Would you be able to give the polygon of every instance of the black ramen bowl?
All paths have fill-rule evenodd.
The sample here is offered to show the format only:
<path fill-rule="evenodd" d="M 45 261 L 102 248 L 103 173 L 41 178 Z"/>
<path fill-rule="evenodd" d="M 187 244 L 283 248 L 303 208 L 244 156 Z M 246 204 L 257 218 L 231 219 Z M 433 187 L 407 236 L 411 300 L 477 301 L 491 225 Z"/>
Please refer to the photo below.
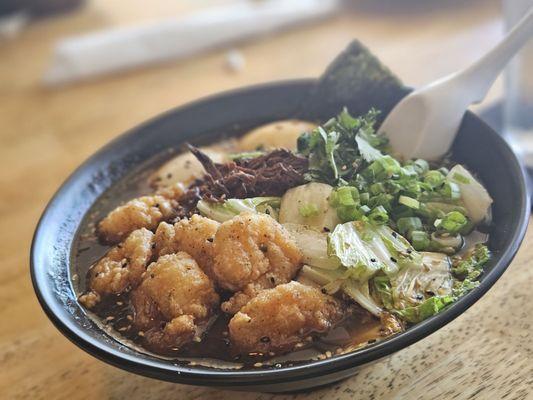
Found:
<path fill-rule="evenodd" d="M 311 361 L 275 369 L 229 370 L 192 366 L 155 356 L 123 344 L 93 319 L 77 301 L 83 281 L 88 265 L 82 265 L 78 251 L 80 238 L 88 228 L 90 216 L 101 214 L 128 197 L 128 190 L 115 189 L 134 174 L 138 175 L 158 163 L 145 160 L 162 160 L 170 155 L 167 149 L 180 149 L 184 142 L 208 143 L 224 136 L 237 135 L 252 127 L 274 120 L 298 117 L 311 118 L 299 111 L 303 99 L 316 84 L 316 80 L 297 80 L 247 88 L 211 97 L 168 112 L 122 135 L 97 152 L 72 174 L 55 195 L 44 212 L 36 231 L 31 252 L 31 272 L 34 288 L 44 311 L 62 333 L 85 351 L 106 362 L 131 372 L 163 380 L 194 385 L 207 385 L 234 389 L 276 392 L 302 390 L 327 384 L 350 376 L 362 365 L 392 354 L 431 334 L 457 317 L 482 297 L 503 273 L 515 255 L 524 236 L 529 216 L 529 205 L 525 172 L 519 161 L 501 137 L 472 113 L 467 113 L 453 148 L 453 159 L 466 165 L 481 178 L 494 200 L 490 244 L 493 256 L 486 268 L 479 286 L 444 311 L 394 336 L 354 352 L 319 361 Z M 319 120 L 324 115 L 314 115 Z"/>

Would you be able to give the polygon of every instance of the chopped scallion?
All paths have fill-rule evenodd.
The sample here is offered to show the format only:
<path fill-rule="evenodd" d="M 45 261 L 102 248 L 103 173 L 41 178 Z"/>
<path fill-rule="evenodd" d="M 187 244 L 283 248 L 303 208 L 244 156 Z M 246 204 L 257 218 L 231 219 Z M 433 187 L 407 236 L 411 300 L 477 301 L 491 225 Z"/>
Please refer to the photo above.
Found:
<path fill-rule="evenodd" d="M 436 170 L 431 170 L 433 171 L 428 171 L 424 176 L 424 182 L 428 184 L 432 187 L 435 188 L 441 185 L 445 180 L 445 175 L 444 175 L 440 172 Z"/>
<path fill-rule="evenodd" d="M 457 211 L 452 211 L 447 213 L 444 217 L 435 221 L 435 226 L 438 230 L 450 233 L 455 234 L 461 231 L 468 223 L 468 219 L 461 213 Z"/>
<path fill-rule="evenodd" d="M 420 176 L 428 171 L 429 171 L 429 165 L 427 161 L 422 159 L 418 159 L 414 161 L 413 165 L 416 171 Z"/>
<path fill-rule="evenodd" d="M 411 232 L 411 242 L 415 250 L 420 251 L 426 250 L 429 246 L 430 242 L 429 235 L 425 232 L 416 230 Z"/>
<path fill-rule="evenodd" d="M 404 195 L 400 196 L 399 195 L 398 203 L 402 204 L 410 208 L 414 209 L 418 209 L 420 208 L 420 204 L 419 201 L 413 198 L 406 196 L 402 196 Z"/>
<path fill-rule="evenodd" d="M 446 182 L 445 182 L 441 190 L 440 191 L 444 197 L 450 200 L 456 200 L 460 199 L 461 195 L 460 189 L 458 185 L 457 184 L 453 182 L 448 181 Z"/>
<path fill-rule="evenodd" d="M 369 219 L 372 223 L 380 225 L 387 223 L 389 219 L 388 213 L 387 212 L 383 206 L 378 206 L 372 210 L 368 216 Z"/>
<path fill-rule="evenodd" d="M 405 236 L 409 234 L 414 231 L 422 231 L 423 227 L 421 219 L 417 217 L 404 217 L 400 218 L 396 221 L 397 227 L 400 233 Z"/>

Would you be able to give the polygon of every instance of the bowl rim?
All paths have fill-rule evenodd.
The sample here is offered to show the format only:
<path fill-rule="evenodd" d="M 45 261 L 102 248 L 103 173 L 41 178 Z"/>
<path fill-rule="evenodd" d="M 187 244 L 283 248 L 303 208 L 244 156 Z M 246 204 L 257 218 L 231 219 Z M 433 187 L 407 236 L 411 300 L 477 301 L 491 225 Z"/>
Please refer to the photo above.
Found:
<path fill-rule="evenodd" d="M 69 320 L 62 319 L 60 315 L 66 311 L 46 287 L 44 265 L 40 265 L 39 255 L 43 248 L 42 238 L 46 233 L 48 220 L 55 207 L 58 200 L 67 192 L 83 169 L 117 141 L 140 132 L 151 123 L 177 112 L 183 112 L 204 103 L 219 101 L 242 94 L 274 88 L 281 88 L 301 85 L 311 87 L 318 81 L 314 79 L 295 79 L 291 80 L 276 81 L 229 90 L 205 97 L 168 110 L 128 130 L 107 143 L 81 164 L 62 184 L 47 205 L 40 218 L 33 237 L 30 256 L 30 271 L 33 287 L 40 304 L 47 316 L 60 332 L 80 348 L 104 362 L 134 373 L 163 380 L 188 384 L 210 386 L 247 386 L 277 384 L 306 379 L 311 379 L 347 370 L 389 355 L 419 341 L 452 321 L 469 308 L 489 290 L 508 267 L 519 248 L 527 229 L 530 204 L 525 168 L 501 136 L 478 117 L 469 112 L 484 129 L 496 141 L 513 165 L 512 173 L 518 180 L 521 196 L 516 202 L 520 210 L 519 223 L 512 235 L 511 244 L 500 253 L 498 262 L 484 277 L 479 286 L 461 298 L 446 310 L 412 327 L 406 331 L 352 352 L 323 360 L 313 361 L 281 368 L 250 370 L 220 370 L 173 364 L 163 359 L 144 359 L 107 346 L 87 333 L 85 329 Z"/>

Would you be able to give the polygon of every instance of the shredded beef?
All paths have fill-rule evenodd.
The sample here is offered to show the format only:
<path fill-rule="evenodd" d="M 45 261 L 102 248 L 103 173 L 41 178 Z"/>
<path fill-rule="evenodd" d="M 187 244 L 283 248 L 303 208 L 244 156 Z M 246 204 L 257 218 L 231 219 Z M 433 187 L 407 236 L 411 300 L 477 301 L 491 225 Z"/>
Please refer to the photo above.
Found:
<path fill-rule="evenodd" d="M 194 146 L 188 145 L 189 149 L 202 164 L 207 174 L 201 179 L 197 179 L 189 188 L 180 200 L 179 218 L 194 213 L 197 202 L 201 199 L 215 202 L 219 202 L 229 198 L 246 198 L 262 196 L 280 196 L 291 188 L 305 183 L 304 174 L 308 168 L 308 161 L 305 157 L 295 154 L 288 150 L 282 149 L 277 149 L 258 157 L 221 164 L 213 162 L 210 157 Z"/>

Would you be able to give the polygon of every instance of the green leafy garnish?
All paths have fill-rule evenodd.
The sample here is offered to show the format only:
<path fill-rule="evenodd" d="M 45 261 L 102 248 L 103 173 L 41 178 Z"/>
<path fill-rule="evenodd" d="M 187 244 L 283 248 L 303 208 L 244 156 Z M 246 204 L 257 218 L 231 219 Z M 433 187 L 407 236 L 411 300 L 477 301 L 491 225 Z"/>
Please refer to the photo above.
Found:
<path fill-rule="evenodd" d="M 467 279 L 470 280 L 474 280 L 481 275 L 484 266 L 488 261 L 490 257 L 489 249 L 484 244 L 477 244 L 464 257 L 456 257 L 453 262 L 453 266 L 452 271 L 455 276 L 463 280 Z"/>
<path fill-rule="evenodd" d="M 411 307 L 396 311 L 396 313 L 400 316 L 405 320 L 412 323 L 416 323 L 428 318 L 429 317 L 438 313 L 445 307 L 455 301 L 452 296 L 435 296 L 429 298 L 419 305 Z"/>
<path fill-rule="evenodd" d="M 345 183 L 351 179 L 363 164 L 364 160 L 384 157 L 379 153 L 379 148 L 383 148 L 387 142 L 386 138 L 376 135 L 374 127 L 378 111 L 370 110 L 365 116 L 354 118 L 344 109 L 340 114 L 312 132 L 302 134 L 298 140 L 298 151 L 302 154 L 309 157 L 309 172 L 307 176 L 308 180 L 322 182 L 334 185 Z M 359 148 L 357 139 L 363 144 L 363 155 Z"/>

